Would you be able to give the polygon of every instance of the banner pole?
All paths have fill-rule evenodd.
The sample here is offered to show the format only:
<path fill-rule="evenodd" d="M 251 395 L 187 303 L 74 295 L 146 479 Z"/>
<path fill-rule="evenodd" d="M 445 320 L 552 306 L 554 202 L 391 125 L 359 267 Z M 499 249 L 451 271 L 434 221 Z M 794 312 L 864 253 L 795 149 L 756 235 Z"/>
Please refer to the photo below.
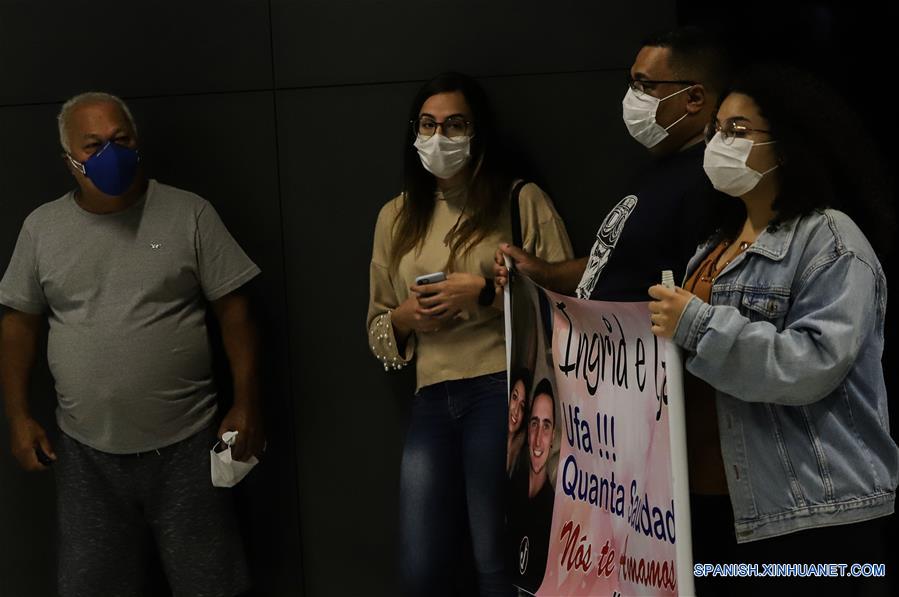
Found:
<path fill-rule="evenodd" d="M 689 487 L 683 382 L 683 365 L 682 350 L 670 339 L 666 344 L 666 374 L 668 397 L 669 429 L 673 494 L 675 498 L 674 514 L 677 532 L 676 545 L 678 593 L 683 596 L 695 596 L 693 566 Z M 675 286 L 672 272 L 666 269 L 662 274 L 662 284 L 672 290 Z"/>
<path fill-rule="evenodd" d="M 511 393 L 511 364 L 512 342 L 512 323 L 511 296 L 512 272 L 512 261 L 506 254 L 504 257 L 505 266 L 509 273 L 506 284 L 503 288 L 504 321 L 506 356 L 507 387 L 506 394 L 508 400 Z"/>

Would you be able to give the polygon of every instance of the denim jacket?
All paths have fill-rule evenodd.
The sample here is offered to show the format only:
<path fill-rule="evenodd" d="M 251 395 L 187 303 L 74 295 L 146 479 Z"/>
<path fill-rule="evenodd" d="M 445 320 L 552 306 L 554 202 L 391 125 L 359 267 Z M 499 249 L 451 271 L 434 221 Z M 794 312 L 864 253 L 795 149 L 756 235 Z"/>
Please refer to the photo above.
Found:
<path fill-rule="evenodd" d="M 801 217 L 764 231 L 748 250 L 725 267 L 713 284 L 710 305 L 695 297 L 688 303 L 677 325 L 674 341 L 687 351 L 686 369 L 715 388 L 721 449 L 739 544 L 808 528 L 863 521 L 892 513 L 899 469 L 899 449 L 889 435 L 887 397 L 881 361 L 887 291 L 883 270 L 866 238 L 848 216 L 836 210 L 823 210 Z M 714 240 L 700 247 L 686 268 L 689 276 L 716 245 Z"/>

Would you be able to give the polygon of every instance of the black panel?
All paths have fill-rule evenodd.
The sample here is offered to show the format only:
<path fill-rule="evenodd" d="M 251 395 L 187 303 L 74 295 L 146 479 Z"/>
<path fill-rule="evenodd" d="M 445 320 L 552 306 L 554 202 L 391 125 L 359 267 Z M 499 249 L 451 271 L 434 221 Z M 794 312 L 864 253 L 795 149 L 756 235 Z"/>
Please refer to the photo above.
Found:
<path fill-rule="evenodd" d="M 300 456 L 301 512 L 307 590 L 310 595 L 396 595 L 395 562 L 399 460 L 403 434 L 402 416 L 414 389 L 409 374 L 394 386 L 367 349 L 365 326 L 369 264 L 374 223 L 380 206 L 399 191 L 404 116 L 416 85 L 400 84 L 278 93 L 284 238 L 290 329 L 292 341 L 290 367 L 296 394 L 297 449 Z M 359 114 L 379 114 L 379 120 L 398 123 L 395 130 L 375 135 L 360 125 Z M 354 573 L 346 573 L 348 560 Z"/>
<path fill-rule="evenodd" d="M 9 450 L 8 424 L 4 419 L 0 425 L 0 526 L 3 530 L 0 542 L 0 596 L 42 597 L 56 594 L 56 515 L 55 486 L 52 472 L 30 473 L 21 470 Z M 33 417 L 47 430 L 51 443 L 56 441 L 57 432 L 53 413 L 56 403 L 52 380 L 44 362 L 35 373 L 32 389 L 31 411 Z M 0 258 L 5 265 L 8 257 L 4 254 Z"/>
<path fill-rule="evenodd" d="M 134 3 L 109 0 L 93 0 L 89 2 L 49 2 L 29 0 L 4 0 L 0 5 L 0 68 L 4 82 L 0 87 L 0 105 L 61 101 L 79 92 L 94 89 L 130 96 L 270 88 L 271 84 L 271 66 L 268 4 L 257 0 L 195 0 L 188 2 L 173 0 Z"/>
<path fill-rule="evenodd" d="M 424 79 L 443 70 L 458 70 L 477 76 L 628 67 L 644 35 L 674 22 L 674 3 L 660 0 L 638 3 L 580 2 L 573 0 L 552 3 L 503 0 L 484 2 L 473 0 L 432 0 L 420 2 L 394 3 L 381 0 L 272 0 L 273 26 L 277 86 L 284 87 Z"/>

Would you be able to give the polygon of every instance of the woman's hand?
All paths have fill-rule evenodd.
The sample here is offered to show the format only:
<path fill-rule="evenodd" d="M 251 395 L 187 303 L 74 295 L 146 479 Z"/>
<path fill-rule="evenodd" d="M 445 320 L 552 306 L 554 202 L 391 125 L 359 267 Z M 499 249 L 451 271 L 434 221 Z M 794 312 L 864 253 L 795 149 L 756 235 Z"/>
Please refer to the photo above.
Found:
<path fill-rule="evenodd" d="M 405 341 L 412 332 L 430 332 L 437 331 L 440 326 L 440 322 L 430 317 L 424 316 L 417 312 L 419 308 L 418 299 L 418 295 L 412 294 L 395 309 L 391 312 L 391 322 L 393 326 L 396 339 L 399 345 L 404 345 Z"/>
<path fill-rule="evenodd" d="M 485 278 L 477 275 L 457 272 L 449 274 L 444 282 L 410 286 L 410 290 L 418 296 L 416 314 L 434 321 L 445 323 L 464 310 L 475 310 L 478 305 L 478 298 L 485 284 Z"/>
<path fill-rule="evenodd" d="M 649 288 L 649 296 L 656 300 L 649 302 L 650 318 L 652 325 L 651 331 L 657 336 L 667 338 L 673 337 L 681 315 L 694 294 L 678 287 L 671 289 L 659 284 Z"/>

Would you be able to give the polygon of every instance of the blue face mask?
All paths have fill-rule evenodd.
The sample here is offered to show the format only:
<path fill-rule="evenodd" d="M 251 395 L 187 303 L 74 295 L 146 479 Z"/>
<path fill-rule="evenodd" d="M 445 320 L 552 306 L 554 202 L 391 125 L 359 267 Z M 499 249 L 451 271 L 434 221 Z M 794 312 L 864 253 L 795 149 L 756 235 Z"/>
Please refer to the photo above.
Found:
<path fill-rule="evenodd" d="M 125 193 L 134 181 L 140 159 L 139 153 L 135 150 L 108 141 L 103 147 L 82 164 L 68 156 L 73 165 L 93 182 L 96 187 L 106 195 L 119 196 Z"/>

